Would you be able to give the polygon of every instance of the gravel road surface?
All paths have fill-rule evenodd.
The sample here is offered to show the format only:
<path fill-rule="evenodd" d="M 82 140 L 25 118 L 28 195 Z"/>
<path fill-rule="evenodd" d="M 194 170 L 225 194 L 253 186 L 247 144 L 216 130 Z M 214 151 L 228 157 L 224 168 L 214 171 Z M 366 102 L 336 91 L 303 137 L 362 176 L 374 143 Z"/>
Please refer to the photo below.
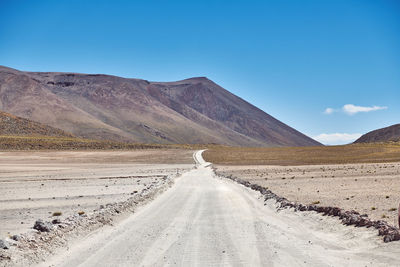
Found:
<path fill-rule="evenodd" d="M 41 266 L 167 266 L 171 265 L 184 266 L 397 266 L 398 244 L 384 244 L 377 236 L 377 232 L 369 229 L 342 226 L 335 218 L 326 217 L 310 212 L 294 212 L 290 210 L 277 211 L 273 201 L 264 205 L 262 198 L 255 192 L 233 182 L 215 176 L 209 164 L 203 160 L 200 151 L 194 154 L 198 167 L 178 178 L 174 186 L 124 221 L 115 226 L 102 228 L 88 237 L 72 244 L 69 249 L 56 255 Z"/>

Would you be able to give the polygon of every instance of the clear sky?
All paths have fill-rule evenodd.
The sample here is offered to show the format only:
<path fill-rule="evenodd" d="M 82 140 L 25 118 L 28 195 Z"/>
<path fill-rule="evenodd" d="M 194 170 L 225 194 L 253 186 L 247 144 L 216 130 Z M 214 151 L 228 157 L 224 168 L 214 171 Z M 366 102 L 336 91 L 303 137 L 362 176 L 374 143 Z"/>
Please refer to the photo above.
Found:
<path fill-rule="evenodd" d="M 358 135 L 374 129 L 400 123 L 400 1 L 375 0 L 311 1 L 144 1 L 90 1 L 76 0 L 38 1 L 0 0 L 0 65 L 28 71 L 59 71 L 112 74 L 125 77 L 140 78 L 152 81 L 171 81 L 197 76 L 206 76 L 230 91 L 298 130 L 327 144 L 345 143 L 354 140 Z"/>

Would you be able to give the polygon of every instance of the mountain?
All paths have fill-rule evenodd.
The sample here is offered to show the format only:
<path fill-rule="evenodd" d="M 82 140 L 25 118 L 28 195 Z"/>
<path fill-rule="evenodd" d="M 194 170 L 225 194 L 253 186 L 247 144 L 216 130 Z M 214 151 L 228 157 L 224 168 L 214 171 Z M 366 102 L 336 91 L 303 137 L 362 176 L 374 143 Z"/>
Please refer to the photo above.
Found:
<path fill-rule="evenodd" d="M 39 136 L 70 137 L 74 137 L 73 135 L 59 129 L 54 128 L 37 122 L 31 121 L 27 119 L 21 118 L 8 113 L 2 112 L 0 110 L 0 135 L 3 136 L 5 135 L 10 136 Z"/>
<path fill-rule="evenodd" d="M 400 141 L 400 124 L 396 124 L 391 126 L 369 132 L 363 135 L 358 139 L 353 143 L 366 143 L 379 142 Z"/>
<path fill-rule="evenodd" d="M 59 128 L 84 138 L 103 139 L 149 143 L 214 143 L 239 146 L 312 146 L 321 144 L 281 122 L 240 98 L 229 92 L 205 77 L 192 78 L 175 82 L 151 82 L 144 80 L 123 78 L 109 75 L 45 72 L 24 72 L 0 66 L 0 109 L 13 114 Z"/>

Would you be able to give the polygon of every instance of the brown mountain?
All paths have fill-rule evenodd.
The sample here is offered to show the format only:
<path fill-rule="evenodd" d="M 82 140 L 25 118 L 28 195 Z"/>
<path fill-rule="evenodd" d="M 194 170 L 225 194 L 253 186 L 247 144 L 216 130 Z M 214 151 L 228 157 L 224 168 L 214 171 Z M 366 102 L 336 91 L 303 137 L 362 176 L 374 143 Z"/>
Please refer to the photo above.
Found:
<path fill-rule="evenodd" d="M 369 132 L 363 135 L 358 139 L 353 143 L 366 143 L 379 142 L 400 141 L 400 124 L 396 124 L 391 126 Z"/>
<path fill-rule="evenodd" d="M 193 78 L 175 82 L 151 82 L 144 80 L 123 78 L 109 75 L 67 73 L 33 72 L 24 72 L 0 66 L 0 109 L 13 114 L 47 124 L 86 138 L 105 139 L 151 143 L 214 143 L 244 146 L 308 146 L 321 144 L 279 121 L 204 77 Z"/>
<path fill-rule="evenodd" d="M 73 135 L 66 132 L 62 130 L 58 129 L 36 122 L 30 120 L 15 116 L 11 114 L 0 111 L 0 135 L 2 136 L 6 135 L 7 136 L 43 136 L 66 137 L 74 137 Z"/>

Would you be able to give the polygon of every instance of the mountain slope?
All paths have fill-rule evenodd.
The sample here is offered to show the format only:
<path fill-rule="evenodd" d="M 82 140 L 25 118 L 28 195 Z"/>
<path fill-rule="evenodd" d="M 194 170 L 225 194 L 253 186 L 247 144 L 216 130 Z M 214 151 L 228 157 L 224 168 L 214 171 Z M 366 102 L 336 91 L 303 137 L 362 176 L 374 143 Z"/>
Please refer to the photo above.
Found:
<path fill-rule="evenodd" d="M 363 135 L 358 139 L 353 143 L 366 143 L 379 142 L 400 141 L 400 124 L 396 124 L 391 126 L 369 132 Z"/>
<path fill-rule="evenodd" d="M 120 78 L 115 76 L 68 73 L 45 73 L 23 72 L 0 66 L 0 109 L 27 118 L 54 126 L 82 137 L 151 143 L 214 143 L 244 146 L 301 146 L 320 145 L 319 143 L 284 124 L 209 80 L 203 77 L 174 82 L 149 82 L 144 80 Z"/>
<path fill-rule="evenodd" d="M 41 136 L 64 137 L 74 137 L 73 135 L 61 130 L 39 123 L 22 118 L 15 116 L 11 114 L 0 111 L 0 135 L 3 136 L 5 135 L 10 136 Z"/>

